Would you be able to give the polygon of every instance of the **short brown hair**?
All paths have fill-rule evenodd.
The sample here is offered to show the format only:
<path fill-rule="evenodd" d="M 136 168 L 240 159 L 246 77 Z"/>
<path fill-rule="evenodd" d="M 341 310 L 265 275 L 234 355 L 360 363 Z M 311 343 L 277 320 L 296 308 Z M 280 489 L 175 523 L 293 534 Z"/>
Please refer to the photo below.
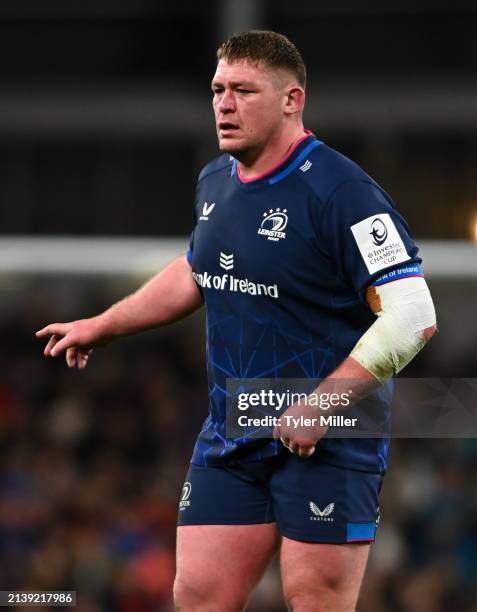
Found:
<path fill-rule="evenodd" d="M 292 73 L 304 89 L 306 85 L 306 68 L 300 53 L 293 43 L 283 35 L 272 31 L 252 30 L 233 35 L 218 48 L 217 55 L 218 60 L 224 60 L 230 63 L 243 60 L 255 64 L 263 63 L 269 67 L 283 69 Z"/>

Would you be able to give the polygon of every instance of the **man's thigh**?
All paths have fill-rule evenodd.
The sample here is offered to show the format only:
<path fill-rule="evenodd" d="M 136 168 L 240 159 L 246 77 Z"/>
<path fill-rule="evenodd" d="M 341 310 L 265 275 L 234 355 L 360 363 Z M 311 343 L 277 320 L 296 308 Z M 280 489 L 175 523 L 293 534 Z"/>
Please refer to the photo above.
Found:
<path fill-rule="evenodd" d="M 176 610 L 191 612 L 234 612 L 243 610 L 253 589 L 259 581 L 278 549 L 280 540 L 275 523 L 250 525 L 209 525 L 179 526 L 177 530 L 177 570 L 174 591 Z"/>
<path fill-rule="evenodd" d="M 234 612 L 243 608 L 253 588 L 261 578 L 268 564 L 278 550 L 280 538 L 276 526 L 267 482 L 274 462 L 264 462 L 224 468 L 215 468 L 190 465 L 179 504 L 177 539 L 177 572 L 174 590 L 176 609 L 191 612 Z"/>
<path fill-rule="evenodd" d="M 312 457 L 303 459 L 291 454 L 272 475 L 271 489 L 278 529 L 283 538 L 280 563 L 285 598 L 290 608 L 296 612 L 348 612 L 354 611 L 369 552 L 369 542 L 374 540 L 379 514 L 378 496 L 382 482 L 382 475 L 351 470 L 325 464 Z"/>
<path fill-rule="evenodd" d="M 283 537 L 280 559 L 284 596 L 289 608 L 295 612 L 351 612 L 355 610 L 361 584 L 365 570 L 370 547 L 369 543 L 331 544 L 321 544 L 301 542 Z"/>

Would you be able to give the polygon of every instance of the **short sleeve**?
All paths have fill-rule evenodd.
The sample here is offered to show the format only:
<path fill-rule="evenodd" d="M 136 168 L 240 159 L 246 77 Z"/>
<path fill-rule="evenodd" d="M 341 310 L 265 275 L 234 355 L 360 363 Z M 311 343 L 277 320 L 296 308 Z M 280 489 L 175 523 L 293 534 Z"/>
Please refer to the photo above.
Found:
<path fill-rule="evenodd" d="M 358 295 L 375 279 L 385 272 L 403 265 L 422 262 L 418 255 L 418 249 L 410 237 L 408 225 L 396 209 L 388 195 L 375 182 L 362 180 L 353 180 L 342 184 L 330 196 L 323 210 L 321 227 L 323 234 L 323 242 L 337 272 L 351 284 Z"/>

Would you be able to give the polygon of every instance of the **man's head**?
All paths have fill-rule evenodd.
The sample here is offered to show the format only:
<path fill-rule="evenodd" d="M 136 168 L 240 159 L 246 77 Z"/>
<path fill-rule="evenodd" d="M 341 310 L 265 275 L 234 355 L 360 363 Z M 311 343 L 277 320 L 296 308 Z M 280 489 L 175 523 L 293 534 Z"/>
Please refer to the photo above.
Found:
<path fill-rule="evenodd" d="M 267 146 L 273 145 L 284 131 L 291 131 L 301 125 L 306 83 L 306 69 L 300 54 L 296 48 L 285 36 L 269 31 L 249 31 L 230 37 L 217 51 L 218 63 L 216 72 L 212 81 L 212 88 L 214 95 L 213 103 L 220 149 L 230 153 L 239 159 L 253 159 Z"/>

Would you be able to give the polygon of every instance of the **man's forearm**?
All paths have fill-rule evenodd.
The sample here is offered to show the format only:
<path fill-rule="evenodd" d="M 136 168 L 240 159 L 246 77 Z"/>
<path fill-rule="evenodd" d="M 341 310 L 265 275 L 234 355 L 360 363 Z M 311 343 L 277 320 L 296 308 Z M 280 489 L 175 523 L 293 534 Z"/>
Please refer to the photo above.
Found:
<path fill-rule="evenodd" d="M 113 305 L 103 313 L 94 318 L 104 337 L 110 339 L 132 334 L 172 323 L 190 314 L 202 305 L 202 296 L 192 276 L 190 267 L 184 255 L 183 256 L 174 261 L 135 292 Z"/>
<path fill-rule="evenodd" d="M 370 393 L 382 383 L 398 373 L 423 347 L 437 330 L 434 306 L 427 286 L 423 277 L 411 277 L 380 286 L 370 286 L 366 294 L 369 305 L 377 316 L 376 320 L 362 336 L 350 354 L 331 375 L 320 384 L 319 392 L 333 391 L 339 393 L 352 391 L 351 396 L 352 400 L 349 406 Z"/>
<path fill-rule="evenodd" d="M 348 394 L 350 402 L 347 407 L 349 408 L 361 399 L 382 385 L 379 380 L 351 356 L 348 356 L 330 375 L 321 381 L 316 391 L 317 394 L 327 393 Z M 340 411 L 344 409 L 340 404 L 336 409 Z"/>

